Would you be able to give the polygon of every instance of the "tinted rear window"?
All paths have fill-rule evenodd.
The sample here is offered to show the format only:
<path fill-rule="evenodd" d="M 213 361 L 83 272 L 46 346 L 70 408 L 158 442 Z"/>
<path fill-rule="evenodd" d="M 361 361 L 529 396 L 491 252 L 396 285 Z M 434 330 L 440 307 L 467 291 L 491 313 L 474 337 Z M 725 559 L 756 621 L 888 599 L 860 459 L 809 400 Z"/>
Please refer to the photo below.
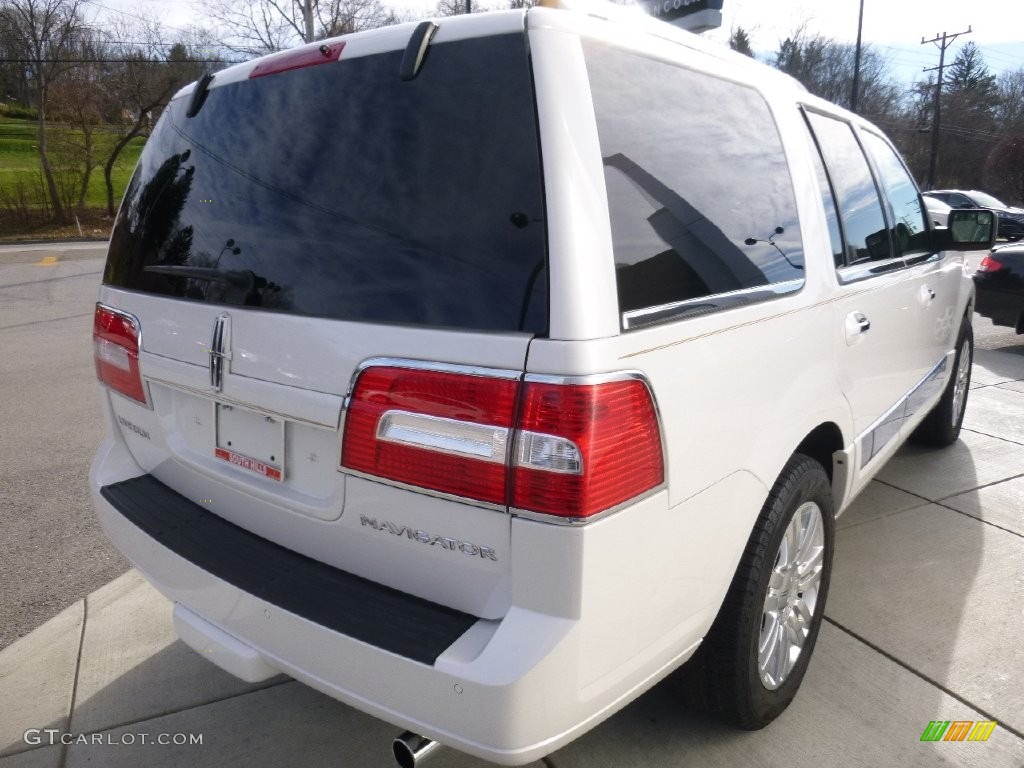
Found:
<path fill-rule="evenodd" d="M 187 119 L 188 98 L 170 105 L 146 146 L 114 230 L 104 281 L 114 286 L 195 301 L 253 307 L 330 318 L 505 331 L 547 332 L 547 292 L 545 219 L 532 83 L 522 34 L 433 45 L 417 78 L 406 83 L 398 79 L 402 50 L 325 64 L 213 88 L 197 117 Z"/>

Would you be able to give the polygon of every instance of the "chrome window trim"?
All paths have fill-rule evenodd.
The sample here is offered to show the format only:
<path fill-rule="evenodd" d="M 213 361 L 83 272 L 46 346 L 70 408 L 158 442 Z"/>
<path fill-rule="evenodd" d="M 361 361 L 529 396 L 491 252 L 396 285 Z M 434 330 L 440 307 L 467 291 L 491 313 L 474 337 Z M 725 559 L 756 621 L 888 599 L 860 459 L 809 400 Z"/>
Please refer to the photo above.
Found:
<path fill-rule="evenodd" d="M 844 285 L 863 280 L 886 275 L 905 270 L 908 266 L 903 256 L 873 261 L 866 260 L 847 265 L 836 270 L 839 282 Z"/>
<path fill-rule="evenodd" d="M 836 273 L 840 283 L 844 285 L 901 271 L 925 264 L 941 261 L 944 252 L 936 251 L 929 253 L 919 253 L 909 256 L 903 256 L 885 260 L 873 261 L 863 261 L 837 269 Z M 890 267 L 880 271 L 876 271 L 879 265 Z"/>
<path fill-rule="evenodd" d="M 681 318 L 687 308 L 694 307 L 717 300 L 728 300 L 758 293 L 772 294 L 759 298 L 757 302 L 770 300 L 799 292 L 807 282 L 805 278 L 792 280 L 699 297 L 641 309 L 631 310 L 621 313 L 622 330 L 627 331 Z M 750 306 L 744 302 L 714 308 L 698 314 L 722 311 L 742 306 Z M 635 321 L 664 314 L 665 316 L 638 325 Z"/>
<path fill-rule="evenodd" d="M 941 261 L 943 257 L 944 252 L 940 251 L 935 251 L 930 253 L 921 253 L 907 257 L 904 257 L 907 267 L 913 267 L 924 264 Z"/>
<path fill-rule="evenodd" d="M 149 389 L 148 378 L 144 374 L 142 370 L 143 333 L 141 323 L 136 316 L 126 311 L 115 308 L 97 300 L 94 311 L 94 324 L 95 322 L 95 311 L 101 309 L 121 317 L 132 323 L 137 335 L 138 354 L 137 363 L 145 401 L 141 403 L 137 400 L 117 391 L 100 381 L 100 383 L 107 392 L 112 392 L 119 395 L 126 400 L 137 405 L 141 405 L 148 409 L 153 411 L 153 405 Z M 94 362 L 96 354 L 94 337 L 93 342 Z"/>

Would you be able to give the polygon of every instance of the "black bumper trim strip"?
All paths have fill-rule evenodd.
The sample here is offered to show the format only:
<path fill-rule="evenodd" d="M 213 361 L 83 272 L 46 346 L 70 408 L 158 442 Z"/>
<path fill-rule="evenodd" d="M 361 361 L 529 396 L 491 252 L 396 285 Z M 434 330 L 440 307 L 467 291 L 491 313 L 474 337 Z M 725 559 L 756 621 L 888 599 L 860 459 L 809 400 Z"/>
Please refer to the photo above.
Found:
<path fill-rule="evenodd" d="M 185 498 L 149 474 L 100 488 L 100 493 L 120 514 L 163 546 L 207 572 L 266 602 L 347 636 L 417 662 L 433 665 L 439 655 L 475 623 L 476 617 L 442 606 L 332 567 L 267 540 L 229 522 Z"/>

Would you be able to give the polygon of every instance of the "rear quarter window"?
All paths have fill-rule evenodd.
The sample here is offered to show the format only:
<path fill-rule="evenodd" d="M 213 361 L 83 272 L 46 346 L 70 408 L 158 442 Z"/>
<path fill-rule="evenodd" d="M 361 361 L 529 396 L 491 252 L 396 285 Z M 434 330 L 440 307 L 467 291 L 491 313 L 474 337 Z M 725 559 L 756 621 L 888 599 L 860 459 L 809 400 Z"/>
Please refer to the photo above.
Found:
<path fill-rule="evenodd" d="M 762 96 L 751 87 L 585 40 L 584 51 L 590 78 L 608 195 L 622 328 L 629 329 L 769 298 L 800 289 L 804 280 L 804 256 L 790 172 L 775 122 Z"/>

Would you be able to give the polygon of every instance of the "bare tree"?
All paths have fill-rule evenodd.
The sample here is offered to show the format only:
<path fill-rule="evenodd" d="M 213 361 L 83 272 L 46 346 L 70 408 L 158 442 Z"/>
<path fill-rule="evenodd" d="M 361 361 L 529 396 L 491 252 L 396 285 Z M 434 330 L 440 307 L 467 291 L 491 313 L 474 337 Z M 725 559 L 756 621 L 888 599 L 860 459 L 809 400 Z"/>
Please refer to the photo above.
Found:
<path fill-rule="evenodd" d="M 211 0 L 203 5 L 203 13 L 215 20 L 221 28 L 221 41 L 229 50 L 251 56 L 277 51 L 299 43 L 395 23 L 398 19 L 395 12 L 385 7 L 380 0 Z"/>
<path fill-rule="evenodd" d="M 51 104 L 50 111 L 55 121 L 62 124 L 50 127 L 50 143 L 53 150 L 51 162 L 64 210 L 83 207 L 93 169 L 98 165 L 96 134 L 103 120 L 104 80 L 101 61 L 108 53 L 107 47 L 99 34 L 88 30 L 83 32 L 72 53 L 75 64 L 51 85 L 50 94 Z"/>
<path fill-rule="evenodd" d="M 986 162 L 985 175 L 987 186 L 998 194 L 1007 197 L 1011 203 L 1024 204 L 1024 134 L 1006 136 L 990 152 Z"/>
<path fill-rule="evenodd" d="M 855 46 L 822 36 L 807 34 L 806 26 L 802 25 L 781 43 L 776 53 L 774 66 L 801 81 L 812 93 L 838 104 L 848 107 L 852 86 L 855 52 Z M 892 118 L 898 113 L 902 96 L 901 89 L 893 82 L 887 60 L 869 45 L 863 45 L 861 55 L 859 112 L 873 120 Z"/>
<path fill-rule="evenodd" d="M 38 112 L 38 152 L 55 220 L 64 221 L 65 214 L 52 165 L 47 153 L 47 113 L 52 85 L 73 65 L 71 61 L 78 42 L 86 26 L 80 12 L 80 0 L 5 0 L 8 30 L 12 40 L 22 52 L 26 65 L 27 73 L 35 93 Z"/>
<path fill-rule="evenodd" d="M 0 64 L 0 99 L 8 103 L 13 102 L 26 108 L 30 107 L 30 86 L 26 62 L 22 61 L 23 52 L 19 38 L 14 29 L 11 9 L 5 4 L 0 4 L 0 59 L 4 59 Z"/>
<path fill-rule="evenodd" d="M 204 67 L 200 60 L 209 57 L 203 55 L 204 46 L 194 46 L 192 51 L 183 43 L 177 42 L 167 51 L 167 42 L 160 24 L 154 21 L 147 21 L 140 24 L 120 24 L 114 27 L 114 37 L 132 42 L 111 44 L 117 61 L 108 63 L 106 76 L 107 90 L 107 113 L 109 122 L 119 127 L 119 135 L 104 163 L 107 213 L 113 217 L 115 210 L 114 187 L 112 176 L 115 165 L 122 152 L 134 138 L 147 135 L 165 106 L 180 87 L 199 77 Z"/>
<path fill-rule="evenodd" d="M 997 83 L 999 95 L 999 102 L 996 108 L 997 119 L 1004 131 L 1024 134 L 1024 66 L 1016 70 L 1005 72 L 999 75 Z"/>

